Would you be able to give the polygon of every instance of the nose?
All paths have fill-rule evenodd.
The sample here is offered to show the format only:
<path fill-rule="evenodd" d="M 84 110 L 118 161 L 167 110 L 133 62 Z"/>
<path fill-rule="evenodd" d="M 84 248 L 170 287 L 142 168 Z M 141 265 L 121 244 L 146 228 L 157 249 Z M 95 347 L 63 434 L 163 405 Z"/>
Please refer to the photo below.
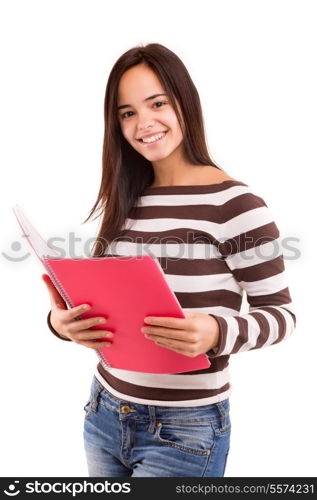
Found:
<path fill-rule="evenodd" d="M 139 132 L 143 132 L 154 126 L 154 119 L 151 110 L 146 110 L 144 111 L 139 113 L 137 125 Z"/>

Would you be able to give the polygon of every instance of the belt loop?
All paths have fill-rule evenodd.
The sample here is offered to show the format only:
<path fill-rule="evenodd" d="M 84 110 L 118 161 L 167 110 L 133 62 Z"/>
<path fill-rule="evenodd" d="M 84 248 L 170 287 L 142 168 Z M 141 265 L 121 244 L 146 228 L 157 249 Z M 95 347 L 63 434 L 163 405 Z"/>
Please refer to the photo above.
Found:
<path fill-rule="evenodd" d="M 148 433 L 149 431 L 152 435 L 155 431 L 156 422 L 155 407 L 153 406 L 148 406 L 149 410 L 150 424 L 148 429 Z"/>
<path fill-rule="evenodd" d="M 226 420 L 226 411 L 222 403 L 222 401 L 218 402 L 216 402 L 216 404 L 220 413 L 221 417 L 221 427 L 223 428 L 225 426 Z"/>
<path fill-rule="evenodd" d="M 98 401 L 98 397 L 100 393 L 103 389 L 103 387 L 98 383 L 95 390 L 93 394 L 91 406 L 91 410 L 95 412 L 97 411 Z"/>

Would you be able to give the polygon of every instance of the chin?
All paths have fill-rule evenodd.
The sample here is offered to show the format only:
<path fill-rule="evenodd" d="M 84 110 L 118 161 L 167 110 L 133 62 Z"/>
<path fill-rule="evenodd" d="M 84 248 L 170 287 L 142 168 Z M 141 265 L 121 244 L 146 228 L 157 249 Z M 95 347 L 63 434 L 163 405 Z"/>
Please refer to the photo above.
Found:
<path fill-rule="evenodd" d="M 148 161 L 153 162 L 159 162 L 164 160 L 170 155 L 166 154 L 163 154 L 165 155 L 156 155 L 158 156 L 150 155 L 146 155 L 148 156 L 143 155 Z"/>

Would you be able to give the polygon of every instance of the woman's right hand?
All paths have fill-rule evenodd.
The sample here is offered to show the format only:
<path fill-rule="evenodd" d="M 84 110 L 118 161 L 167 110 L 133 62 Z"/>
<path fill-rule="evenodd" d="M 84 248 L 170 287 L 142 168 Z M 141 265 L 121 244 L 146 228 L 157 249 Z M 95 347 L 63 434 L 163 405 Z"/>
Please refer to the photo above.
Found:
<path fill-rule="evenodd" d="M 75 319 L 81 314 L 88 311 L 90 309 L 85 308 L 85 305 L 81 305 L 68 309 L 63 298 L 61 296 L 56 289 L 48 275 L 43 274 L 42 279 L 46 285 L 49 293 L 51 304 L 51 314 L 50 316 L 51 324 L 58 334 L 69 339 L 78 344 L 91 348 L 101 348 L 111 346 L 111 342 L 108 342 L 98 339 L 113 338 L 113 334 L 112 332 L 101 329 L 90 330 L 89 328 L 95 325 L 104 324 L 107 320 L 101 317 L 93 317 L 86 319 Z"/>

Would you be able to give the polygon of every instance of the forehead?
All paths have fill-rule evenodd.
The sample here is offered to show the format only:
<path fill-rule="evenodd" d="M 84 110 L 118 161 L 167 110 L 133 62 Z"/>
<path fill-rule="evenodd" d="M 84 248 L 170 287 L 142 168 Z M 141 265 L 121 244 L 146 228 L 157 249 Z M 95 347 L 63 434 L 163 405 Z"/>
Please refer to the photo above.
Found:
<path fill-rule="evenodd" d="M 140 101 L 152 94 L 165 92 L 165 91 L 154 71 L 143 65 L 138 65 L 127 70 L 122 76 L 119 82 L 118 91 L 118 104 L 132 103 L 132 101 Z"/>

